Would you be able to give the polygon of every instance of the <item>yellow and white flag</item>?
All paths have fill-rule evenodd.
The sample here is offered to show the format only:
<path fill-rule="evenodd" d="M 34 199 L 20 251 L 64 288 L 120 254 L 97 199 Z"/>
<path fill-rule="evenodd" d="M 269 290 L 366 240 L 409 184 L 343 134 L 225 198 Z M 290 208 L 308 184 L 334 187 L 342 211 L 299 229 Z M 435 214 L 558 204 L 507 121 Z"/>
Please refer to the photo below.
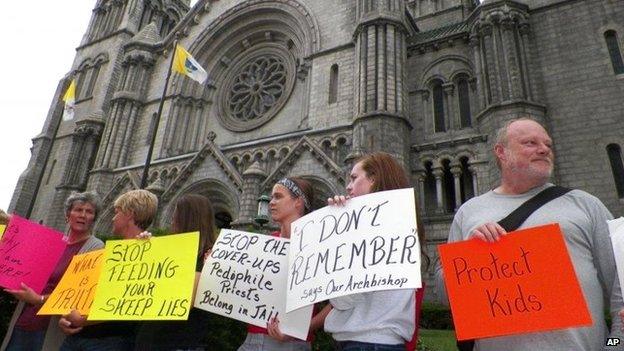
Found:
<path fill-rule="evenodd" d="M 63 100 L 65 103 L 63 118 L 64 121 L 70 120 L 74 118 L 75 103 L 76 89 L 76 82 L 74 78 L 71 82 L 63 97 Z"/>
<path fill-rule="evenodd" d="M 180 45 L 176 45 L 175 54 L 173 65 L 173 69 L 177 72 L 181 74 L 185 75 L 201 84 L 205 82 L 208 76 L 207 72 L 203 69 L 199 63 Z"/>

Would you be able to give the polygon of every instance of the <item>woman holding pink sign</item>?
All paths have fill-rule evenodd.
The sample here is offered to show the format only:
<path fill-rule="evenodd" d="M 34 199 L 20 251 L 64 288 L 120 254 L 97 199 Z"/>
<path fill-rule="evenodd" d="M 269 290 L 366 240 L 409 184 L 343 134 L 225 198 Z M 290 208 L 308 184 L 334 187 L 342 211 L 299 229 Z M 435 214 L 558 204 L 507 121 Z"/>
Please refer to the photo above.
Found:
<path fill-rule="evenodd" d="M 38 316 L 37 312 L 58 283 L 74 255 L 102 248 L 104 244 L 90 233 L 98 213 L 99 205 L 96 194 L 91 192 L 72 193 L 65 202 L 66 221 L 70 227 L 66 238 L 67 244 L 62 256 L 49 279 L 41 295 L 34 292 L 30 287 L 22 283 L 22 289 L 11 290 L 5 289 L 5 291 L 13 295 L 19 301 L 9 325 L 7 333 L 0 349 L 9 351 L 16 350 L 57 350 L 65 337 L 57 327 L 58 317 Z"/>
<path fill-rule="evenodd" d="M 414 336 L 416 327 L 415 318 L 420 311 L 415 311 L 416 307 L 415 293 L 414 289 L 400 289 L 359 293 L 330 299 L 332 308 L 325 320 L 324 327 L 325 331 L 331 333 L 338 344 L 338 349 L 342 351 L 366 351 L 373 350 L 402 351 L 406 349 L 405 343 L 410 341 Z M 386 153 L 377 152 L 366 155 L 357 160 L 350 173 L 347 188 L 348 196 L 338 196 L 328 199 L 328 205 L 343 205 L 351 198 L 375 192 L 405 188 L 411 187 L 405 170 L 393 157 Z M 422 226 L 418 224 L 418 233 L 421 247 L 424 241 Z"/>

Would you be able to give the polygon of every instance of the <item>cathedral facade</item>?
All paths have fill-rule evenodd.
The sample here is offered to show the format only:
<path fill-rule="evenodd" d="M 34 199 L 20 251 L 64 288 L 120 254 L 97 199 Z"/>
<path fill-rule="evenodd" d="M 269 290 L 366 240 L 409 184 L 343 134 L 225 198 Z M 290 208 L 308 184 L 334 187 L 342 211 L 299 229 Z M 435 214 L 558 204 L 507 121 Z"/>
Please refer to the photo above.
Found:
<path fill-rule="evenodd" d="M 301 176 L 315 184 L 318 207 L 331 194 L 343 193 L 352 161 L 368 151 L 386 151 L 397 157 L 407 168 L 418 195 L 431 264 L 422 277 L 432 286 L 432 269 L 437 257 L 436 245 L 445 242 L 453 214 L 463 202 L 494 187 L 499 175 L 491 153 L 494 131 L 508 119 L 528 115 L 544 123 L 553 138 L 556 157 L 554 181 L 561 185 L 583 189 L 599 197 L 616 216 L 624 215 L 624 64 L 622 58 L 624 30 L 624 2 L 617 0 L 435 0 L 200 0 L 191 8 L 188 0 L 98 0 L 70 72 L 61 79 L 41 133 L 33 139 L 32 157 L 15 190 L 9 210 L 61 230 L 65 228 L 63 202 L 72 191 L 95 190 L 106 204 L 96 224 L 96 233 L 110 232 L 114 198 L 128 190 L 138 188 L 152 135 L 157 134 L 147 188 L 159 196 L 160 206 L 156 227 L 167 227 L 176 198 L 187 193 L 200 193 L 212 199 L 219 225 L 245 229 L 254 226 L 258 196 L 269 193 L 272 185 L 283 176 Z M 175 41 L 187 49 L 210 74 L 203 86 L 179 74 L 171 77 L 160 122 L 155 121 Z M 62 95 L 73 78 L 77 80 L 75 118 L 64 122 Z M 435 299 L 433 289 L 429 289 L 428 298 Z"/>

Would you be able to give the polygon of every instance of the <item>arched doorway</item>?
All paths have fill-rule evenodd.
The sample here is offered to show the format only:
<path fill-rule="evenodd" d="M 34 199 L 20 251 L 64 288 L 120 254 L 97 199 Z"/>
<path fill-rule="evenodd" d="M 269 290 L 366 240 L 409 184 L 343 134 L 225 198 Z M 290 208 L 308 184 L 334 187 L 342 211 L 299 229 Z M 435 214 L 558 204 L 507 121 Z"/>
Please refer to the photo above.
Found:
<path fill-rule="evenodd" d="M 233 218 L 237 218 L 239 210 L 239 197 L 235 190 L 230 188 L 220 181 L 212 179 L 208 179 L 200 181 L 189 186 L 180 191 L 174 198 L 172 198 L 166 209 L 163 213 L 163 221 L 169 221 L 172 216 L 175 204 L 178 198 L 185 194 L 196 194 L 205 196 L 211 201 L 215 215 L 215 224 L 219 229 L 224 228 L 229 228 Z"/>

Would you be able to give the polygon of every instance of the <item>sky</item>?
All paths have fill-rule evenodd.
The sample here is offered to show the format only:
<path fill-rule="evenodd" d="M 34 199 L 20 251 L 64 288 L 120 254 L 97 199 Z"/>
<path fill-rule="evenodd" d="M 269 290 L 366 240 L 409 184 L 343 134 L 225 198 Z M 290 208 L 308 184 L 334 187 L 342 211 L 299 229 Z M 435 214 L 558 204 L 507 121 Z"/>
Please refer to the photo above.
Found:
<path fill-rule="evenodd" d="M 19 176 L 25 170 L 31 155 L 32 138 L 40 134 L 59 81 L 71 68 L 77 47 L 88 25 L 95 0 L 57 0 L 32 2 L 26 1 L 11 1 L 4 4 L 0 16 L 0 31 L 3 41 L 3 53 L 0 57 L 0 66 L 3 72 L 0 81 L 0 115 L 4 122 L 0 137 L 0 149 L 3 155 L 0 176 L 0 209 L 7 210 Z"/>
<path fill-rule="evenodd" d="M 0 66 L 3 72 L 0 81 L 0 116 L 5 122 L 0 134 L 0 149 L 3 155 L 0 176 L 0 209 L 7 210 L 19 177 L 26 168 L 31 156 L 32 139 L 40 134 L 59 81 L 71 70 L 75 52 L 87 28 L 96 0 L 56 0 L 52 1 L 7 1 L 0 12 L 0 31 L 3 41 L 3 55 L 0 55 Z M 191 0 L 193 4 L 198 0 Z"/>

